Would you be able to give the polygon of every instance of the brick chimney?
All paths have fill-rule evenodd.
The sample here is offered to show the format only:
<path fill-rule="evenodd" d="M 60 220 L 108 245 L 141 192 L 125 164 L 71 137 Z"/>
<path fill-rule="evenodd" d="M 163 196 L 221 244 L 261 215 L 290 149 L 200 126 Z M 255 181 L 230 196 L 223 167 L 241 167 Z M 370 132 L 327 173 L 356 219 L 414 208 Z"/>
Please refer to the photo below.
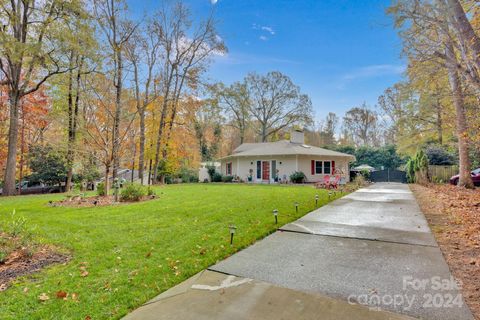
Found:
<path fill-rule="evenodd" d="M 305 142 L 304 138 L 304 134 L 303 130 L 295 129 L 291 131 L 290 136 L 290 142 L 293 143 L 300 144 L 304 144 Z"/>

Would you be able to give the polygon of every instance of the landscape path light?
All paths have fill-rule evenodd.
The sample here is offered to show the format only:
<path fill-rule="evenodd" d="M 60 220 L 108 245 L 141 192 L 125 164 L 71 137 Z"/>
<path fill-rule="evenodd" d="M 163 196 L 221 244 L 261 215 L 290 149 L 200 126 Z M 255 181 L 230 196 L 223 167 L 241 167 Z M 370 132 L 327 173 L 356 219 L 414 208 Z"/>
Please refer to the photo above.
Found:
<path fill-rule="evenodd" d="M 318 207 L 318 204 L 319 196 L 317 193 L 315 196 L 315 206 Z"/>
<path fill-rule="evenodd" d="M 230 242 L 231 246 L 233 244 L 233 240 L 236 229 L 237 228 L 233 225 L 231 225 L 229 226 L 230 236 Z"/>
<path fill-rule="evenodd" d="M 299 203 L 297 202 L 295 202 L 296 213 L 298 213 L 298 209 Z"/>
<path fill-rule="evenodd" d="M 278 224 L 278 211 L 279 210 L 275 209 L 274 208 L 273 213 L 275 220 L 275 224 Z"/>

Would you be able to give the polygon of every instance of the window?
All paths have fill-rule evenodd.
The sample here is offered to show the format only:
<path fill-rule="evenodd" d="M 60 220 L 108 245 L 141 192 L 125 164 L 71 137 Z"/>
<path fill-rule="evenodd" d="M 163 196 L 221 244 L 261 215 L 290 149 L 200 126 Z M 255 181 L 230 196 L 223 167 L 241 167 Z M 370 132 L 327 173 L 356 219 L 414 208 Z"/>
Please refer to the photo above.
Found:
<path fill-rule="evenodd" d="M 261 161 L 257 161 L 257 179 L 261 179 Z"/>
<path fill-rule="evenodd" d="M 227 164 L 226 162 L 226 175 L 232 175 L 232 162 L 228 162 Z"/>
<path fill-rule="evenodd" d="M 315 161 L 315 174 L 321 174 L 323 173 L 322 166 L 323 162 L 321 161 Z"/>
<path fill-rule="evenodd" d="M 324 161 L 324 174 L 331 174 L 331 162 L 329 161 Z"/>
<path fill-rule="evenodd" d="M 313 173 L 317 175 L 320 174 L 332 174 L 332 161 L 316 161 L 312 160 L 312 173 L 315 172 Z M 314 165 L 313 167 L 313 163 L 314 161 Z"/>

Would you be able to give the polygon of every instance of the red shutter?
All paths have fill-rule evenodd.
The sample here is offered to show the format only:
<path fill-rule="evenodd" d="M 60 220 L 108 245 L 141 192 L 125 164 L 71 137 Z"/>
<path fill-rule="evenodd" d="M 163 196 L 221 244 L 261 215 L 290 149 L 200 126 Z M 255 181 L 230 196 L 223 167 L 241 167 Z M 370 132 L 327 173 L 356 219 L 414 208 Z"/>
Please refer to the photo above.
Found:
<path fill-rule="evenodd" d="M 332 163 L 332 174 L 335 174 L 335 161 L 330 162 Z"/>
<path fill-rule="evenodd" d="M 311 160 L 311 174 L 314 175 L 315 173 L 315 160 Z"/>

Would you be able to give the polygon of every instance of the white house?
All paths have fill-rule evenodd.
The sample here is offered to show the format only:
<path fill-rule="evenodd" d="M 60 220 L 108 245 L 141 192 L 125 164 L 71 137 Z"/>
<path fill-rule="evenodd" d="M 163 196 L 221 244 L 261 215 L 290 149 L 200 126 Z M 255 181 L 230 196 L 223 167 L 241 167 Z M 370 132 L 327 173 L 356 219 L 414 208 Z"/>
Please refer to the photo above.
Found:
<path fill-rule="evenodd" d="M 296 171 L 302 171 L 306 176 L 307 182 L 318 182 L 323 181 L 325 175 L 340 175 L 344 181 L 349 181 L 349 163 L 355 161 L 355 157 L 352 155 L 307 145 L 304 142 L 304 132 L 297 130 L 292 132 L 290 141 L 284 140 L 275 142 L 259 143 L 245 143 L 236 148 L 231 155 L 218 159 L 221 163 L 221 173 L 224 175 L 229 175 L 240 178 L 245 181 L 250 181 L 260 183 L 271 183 L 277 180 L 282 181 L 288 181 L 291 174 Z"/>

